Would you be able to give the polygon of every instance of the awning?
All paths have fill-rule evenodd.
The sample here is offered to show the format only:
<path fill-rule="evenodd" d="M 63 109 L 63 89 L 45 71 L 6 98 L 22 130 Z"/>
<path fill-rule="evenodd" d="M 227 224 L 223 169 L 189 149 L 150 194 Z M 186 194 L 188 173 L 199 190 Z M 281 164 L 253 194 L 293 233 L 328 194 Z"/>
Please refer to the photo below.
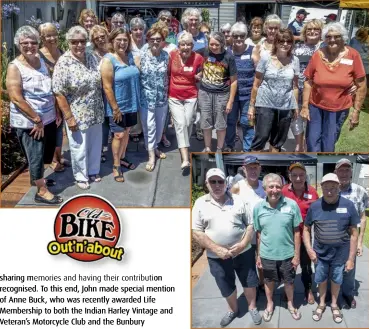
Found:
<path fill-rule="evenodd" d="M 180 0 L 164 1 L 136 1 L 128 0 L 114 1 L 110 1 L 100 0 L 99 3 L 99 7 L 103 7 L 107 6 L 112 7 L 118 7 L 141 8 L 161 8 L 165 9 L 174 8 L 186 8 L 190 7 L 211 8 L 219 8 L 221 0 L 213 0 L 191 1 L 193 0 L 187 1 Z"/>
<path fill-rule="evenodd" d="M 340 3 L 340 7 L 343 8 L 349 8 L 353 9 L 357 8 L 362 9 L 369 9 L 369 0 L 341 0 Z"/>
<path fill-rule="evenodd" d="M 307 166 L 308 165 L 316 165 L 318 161 L 317 157 L 309 155 L 301 154 L 278 154 L 272 153 L 274 154 L 254 154 L 258 159 L 262 166 L 288 166 L 294 162 L 300 162 Z M 223 154 L 223 161 L 225 165 L 235 165 L 239 166 L 243 164 L 244 159 L 246 155 L 244 154 Z"/>

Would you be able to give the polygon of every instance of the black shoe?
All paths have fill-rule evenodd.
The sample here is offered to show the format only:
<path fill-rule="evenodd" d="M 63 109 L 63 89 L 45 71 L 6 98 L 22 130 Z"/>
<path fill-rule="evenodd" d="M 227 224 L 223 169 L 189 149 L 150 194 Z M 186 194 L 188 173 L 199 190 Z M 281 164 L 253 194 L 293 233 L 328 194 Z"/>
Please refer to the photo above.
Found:
<path fill-rule="evenodd" d="M 50 200 L 48 200 L 44 198 L 37 193 L 36 192 L 34 199 L 35 203 L 41 203 L 53 205 L 59 204 L 63 202 L 63 200 L 60 196 L 54 195 L 54 197 Z"/>
<path fill-rule="evenodd" d="M 349 307 L 349 308 L 354 309 L 356 309 L 356 305 L 357 306 L 355 298 L 352 296 L 342 295 L 342 296 L 346 302 Z"/>
<path fill-rule="evenodd" d="M 228 326 L 238 315 L 238 311 L 237 313 L 235 312 L 228 311 L 224 317 L 222 319 L 220 323 L 220 326 L 223 327 Z"/>

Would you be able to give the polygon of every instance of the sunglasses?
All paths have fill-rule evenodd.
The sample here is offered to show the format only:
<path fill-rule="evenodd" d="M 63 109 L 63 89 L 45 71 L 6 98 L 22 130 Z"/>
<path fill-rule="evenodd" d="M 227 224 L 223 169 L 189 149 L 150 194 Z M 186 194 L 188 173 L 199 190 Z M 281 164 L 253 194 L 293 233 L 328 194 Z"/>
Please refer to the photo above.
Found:
<path fill-rule="evenodd" d="M 171 19 L 170 18 L 166 18 L 162 17 L 160 20 L 164 22 L 171 22 Z"/>
<path fill-rule="evenodd" d="M 291 45 L 293 41 L 291 40 L 278 40 L 278 44 L 280 45 L 284 45 L 286 43 L 289 45 Z"/>
<path fill-rule="evenodd" d="M 88 42 L 85 40 L 70 40 L 69 42 L 73 45 L 77 45 L 79 44 L 84 45 Z"/>
<path fill-rule="evenodd" d="M 243 35 L 234 35 L 232 36 L 234 40 L 235 39 L 245 39 L 246 35 L 242 34 Z"/>
<path fill-rule="evenodd" d="M 331 39 L 335 40 L 339 40 L 343 38 L 342 37 L 341 35 L 326 35 L 326 37 L 324 37 L 328 40 L 332 40 Z"/>
<path fill-rule="evenodd" d="M 209 183 L 212 185 L 218 184 L 219 185 L 223 185 L 224 184 L 224 180 L 209 180 Z"/>

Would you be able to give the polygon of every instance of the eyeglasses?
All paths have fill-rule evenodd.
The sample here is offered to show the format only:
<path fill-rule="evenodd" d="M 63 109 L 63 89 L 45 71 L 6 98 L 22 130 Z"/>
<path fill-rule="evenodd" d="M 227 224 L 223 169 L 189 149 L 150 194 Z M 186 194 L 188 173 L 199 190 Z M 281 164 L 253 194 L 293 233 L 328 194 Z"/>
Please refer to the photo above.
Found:
<path fill-rule="evenodd" d="M 278 40 L 278 44 L 280 45 L 284 45 L 286 42 L 289 46 L 290 45 L 292 44 L 292 40 Z"/>
<path fill-rule="evenodd" d="M 33 46 L 38 45 L 38 42 L 36 41 L 31 41 L 27 42 L 21 42 L 20 45 L 23 46 Z"/>
<path fill-rule="evenodd" d="M 171 21 L 171 19 L 169 18 L 161 17 L 160 19 L 161 21 L 170 23 Z"/>
<path fill-rule="evenodd" d="M 328 40 L 331 40 L 332 39 L 336 41 L 337 40 L 343 39 L 342 38 L 342 36 L 340 35 L 326 35 L 326 37 L 324 37 Z"/>
<path fill-rule="evenodd" d="M 112 24 L 117 25 L 123 25 L 124 23 L 124 21 L 112 21 Z"/>
<path fill-rule="evenodd" d="M 94 38 L 95 41 L 100 40 L 105 40 L 106 38 L 106 36 L 105 35 L 101 35 Z"/>
<path fill-rule="evenodd" d="M 246 35 L 242 34 L 243 35 L 234 35 L 232 36 L 234 40 L 235 39 L 245 39 Z"/>
<path fill-rule="evenodd" d="M 135 32 L 140 31 L 144 31 L 144 29 L 142 28 L 134 28 L 131 30 Z"/>
<path fill-rule="evenodd" d="M 78 40 L 74 39 L 75 40 L 71 40 L 69 41 L 73 46 L 81 44 L 81 45 L 85 45 L 87 41 L 85 40 L 81 40 L 83 39 Z"/>
<path fill-rule="evenodd" d="M 153 43 L 155 42 L 158 43 L 162 42 L 162 38 L 150 38 L 149 41 Z"/>
<path fill-rule="evenodd" d="M 218 184 L 219 185 L 223 185 L 224 184 L 224 180 L 209 180 L 209 183 L 212 185 Z"/>

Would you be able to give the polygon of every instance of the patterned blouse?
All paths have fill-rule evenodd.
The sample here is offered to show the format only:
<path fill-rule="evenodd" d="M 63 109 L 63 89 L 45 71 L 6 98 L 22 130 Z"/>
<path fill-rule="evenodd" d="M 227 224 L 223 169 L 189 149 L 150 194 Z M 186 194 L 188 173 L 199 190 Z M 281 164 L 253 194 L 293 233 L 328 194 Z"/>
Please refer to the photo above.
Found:
<path fill-rule="evenodd" d="M 141 105 L 142 107 L 151 109 L 166 105 L 168 100 L 168 83 L 169 85 L 168 71 L 169 57 L 168 53 L 162 50 L 158 57 L 152 55 L 151 51 L 149 49 L 145 52 L 141 52 L 141 74 L 140 78 L 141 86 Z"/>
<path fill-rule="evenodd" d="M 69 50 L 65 54 L 60 57 L 55 67 L 52 79 L 53 91 L 56 94 L 61 94 L 66 97 L 74 117 L 80 130 L 84 130 L 94 125 L 103 123 L 104 119 L 104 109 L 102 95 L 102 90 L 101 77 L 99 69 L 99 63 L 96 57 L 91 54 L 86 52 L 86 65 L 73 57 Z"/>

